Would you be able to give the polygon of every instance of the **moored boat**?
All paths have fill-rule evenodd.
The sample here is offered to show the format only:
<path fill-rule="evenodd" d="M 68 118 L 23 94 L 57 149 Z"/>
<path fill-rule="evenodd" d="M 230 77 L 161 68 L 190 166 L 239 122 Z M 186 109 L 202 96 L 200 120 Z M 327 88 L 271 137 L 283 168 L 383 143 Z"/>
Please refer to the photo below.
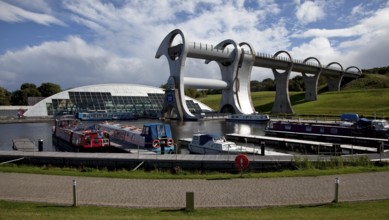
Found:
<path fill-rule="evenodd" d="M 53 129 L 53 136 L 77 148 L 82 149 L 93 149 L 109 147 L 110 143 L 107 134 L 101 131 L 94 130 L 93 128 L 88 128 L 82 125 L 80 121 L 76 119 L 60 119 L 55 121 L 55 125 Z"/>
<path fill-rule="evenodd" d="M 134 114 L 130 112 L 108 112 L 102 111 L 104 112 L 78 112 L 77 114 L 77 118 L 84 121 L 95 121 L 114 120 L 135 120 L 139 118 Z"/>
<path fill-rule="evenodd" d="M 271 121 L 265 131 L 266 135 L 283 137 L 307 139 L 312 140 L 343 143 L 363 145 L 364 146 L 372 146 L 376 147 L 383 143 L 387 144 L 389 136 L 389 124 L 384 120 L 369 120 L 365 118 L 358 118 L 358 121 L 349 121 L 351 120 L 328 123 L 322 122 L 310 122 L 298 121 L 300 122 L 292 121 Z"/>
<path fill-rule="evenodd" d="M 135 126 L 124 125 L 107 122 L 96 125 L 99 130 L 100 130 L 108 133 L 111 141 L 116 142 L 130 148 L 136 149 L 137 148 L 144 149 L 158 153 L 174 153 L 175 151 L 174 141 L 172 137 L 171 129 L 169 124 L 157 123 L 148 123 L 143 125 L 143 129 Z"/>
<path fill-rule="evenodd" d="M 193 154 L 242 154 L 240 153 L 247 154 L 261 154 L 261 150 L 258 146 L 258 148 L 242 146 L 238 146 L 235 142 L 227 141 L 224 136 L 215 134 L 210 134 L 198 133 L 193 135 L 192 140 L 188 146 L 188 150 Z M 286 154 L 270 151 L 266 151 L 266 155 L 284 155 Z"/>
<path fill-rule="evenodd" d="M 235 114 L 229 115 L 226 119 L 226 121 L 237 122 L 268 122 L 270 119 L 269 115 L 265 114 L 261 114 L 255 113 L 253 114 Z"/>

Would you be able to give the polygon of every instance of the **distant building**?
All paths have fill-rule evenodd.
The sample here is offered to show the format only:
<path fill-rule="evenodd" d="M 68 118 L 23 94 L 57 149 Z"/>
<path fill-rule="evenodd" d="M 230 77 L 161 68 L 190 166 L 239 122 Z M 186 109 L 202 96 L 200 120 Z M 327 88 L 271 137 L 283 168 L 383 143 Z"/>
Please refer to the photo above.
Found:
<path fill-rule="evenodd" d="M 18 118 L 23 117 L 23 113 L 27 110 L 33 106 L 0 106 L 0 119 L 14 118 Z"/>
<path fill-rule="evenodd" d="M 44 97 L 28 97 L 27 101 L 28 105 L 28 106 L 32 106 L 36 104 L 46 98 Z"/>
<path fill-rule="evenodd" d="M 75 115 L 80 112 L 130 112 L 142 117 L 159 117 L 163 106 L 165 94 L 163 89 L 155 87 L 131 84 L 97 84 L 99 85 L 94 85 L 79 87 L 67 90 L 46 98 L 37 103 L 33 106 L 29 106 L 28 110 L 24 114 L 25 117 L 43 117 L 61 115 Z M 188 107 L 195 113 L 199 113 L 212 111 L 212 109 L 198 101 L 188 97 L 186 99 Z"/>

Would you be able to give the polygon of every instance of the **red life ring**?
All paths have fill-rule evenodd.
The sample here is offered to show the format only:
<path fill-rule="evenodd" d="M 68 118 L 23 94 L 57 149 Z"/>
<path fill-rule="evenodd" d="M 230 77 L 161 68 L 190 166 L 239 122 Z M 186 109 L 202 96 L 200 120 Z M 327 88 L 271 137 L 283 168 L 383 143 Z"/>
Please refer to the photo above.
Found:
<path fill-rule="evenodd" d="M 174 140 L 172 138 L 168 138 L 167 143 L 168 146 L 172 146 L 174 144 Z"/>
<path fill-rule="evenodd" d="M 238 155 L 237 155 L 235 159 L 235 163 L 236 167 L 240 169 L 244 169 L 248 167 L 249 165 L 249 158 L 244 154 L 240 154 Z"/>
<path fill-rule="evenodd" d="M 160 142 L 157 138 L 156 140 L 153 140 L 152 145 L 153 148 L 159 148 L 160 146 Z"/>

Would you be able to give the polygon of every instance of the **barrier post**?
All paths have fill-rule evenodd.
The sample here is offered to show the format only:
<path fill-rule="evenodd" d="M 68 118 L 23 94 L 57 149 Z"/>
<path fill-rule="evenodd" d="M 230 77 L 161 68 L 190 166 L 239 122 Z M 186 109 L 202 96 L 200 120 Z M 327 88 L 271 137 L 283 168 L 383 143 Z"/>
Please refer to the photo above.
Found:
<path fill-rule="evenodd" d="M 76 185 L 76 180 L 73 180 L 73 207 L 76 207 L 77 205 L 77 200 Z"/>
<path fill-rule="evenodd" d="M 336 203 L 338 203 L 339 193 L 339 182 L 340 182 L 338 177 L 336 177 L 335 180 L 335 197 L 333 202 Z"/>
<path fill-rule="evenodd" d="M 165 144 L 162 144 L 160 145 L 161 149 L 161 155 L 164 155 L 165 153 Z"/>
<path fill-rule="evenodd" d="M 194 211 L 194 192 L 186 192 L 186 206 L 185 210 L 188 211 Z"/>

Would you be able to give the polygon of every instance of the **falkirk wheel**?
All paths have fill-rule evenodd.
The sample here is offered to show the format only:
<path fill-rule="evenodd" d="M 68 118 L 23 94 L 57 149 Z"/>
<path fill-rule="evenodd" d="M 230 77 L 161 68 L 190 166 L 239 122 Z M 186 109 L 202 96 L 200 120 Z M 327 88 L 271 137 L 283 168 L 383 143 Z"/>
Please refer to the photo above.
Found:
<path fill-rule="evenodd" d="M 317 88 L 318 80 L 321 74 L 328 76 L 328 83 L 330 91 L 335 91 L 340 90 L 340 84 L 343 77 L 350 77 L 355 78 L 361 75 L 361 70 L 354 66 L 348 67 L 345 71 L 339 63 L 333 62 L 323 67 L 319 60 L 313 57 L 309 57 L 302 61 L 293 59 L 289 53 L 285 51 L 279 51 L 272 56 L 267 54 L 256 54 L 253 48 L 250 44 L 243 42 L 239 44 L 230 39 L 221 42 L 215 46 L 208 44 L 189 42 L 182 30 L 177 29 L 170 32 L 162 41 L 154 57 L 159 58 L 164 54 L 167 59 L 169 64 L 170 74 L 165 92 L 165 98 L 162 113 L 165 117 L 181 120 L 197 120 L 200 116 L 191 112 L 186 103 L 184 92 L 185 88 L 208 89 L 218 89 L 222 90 L 222 96 L 218 111 L 220 113 L 251 114 L 255 112 L 251 97 L 250 86 L 251 74 L 253 67 L 262 67 L 271 69 L 274 75 L 276 86 L 276 95 L 272 111 L 272 113 L 279 114 L 279 113 L 294 114 L 289 97 L 288 88 L 289 77 L 292 71 L 299 72 L 303 75 L 305 87 L 305 101 L 313 101 L 317 99 Z M 202 59 L 207 63 L 214 61 L 217 63 L 220 69 L 221 79 L 212 79 L 185 77 L 185 65 L 187 58 Z M 173 46 L 173 42 L 176 37 L 180 37 L 183 42 Z M 286 54 L 287 58 L 278 56 L 283 53 Z M 338 67 L 332 67 L 335 63 Z M 284 70 L 282 73 L 277 70 Z M 308 62 L 312 60 L 317 62 Z M 349 71 L 353 69 L 357 71 Z"/>

